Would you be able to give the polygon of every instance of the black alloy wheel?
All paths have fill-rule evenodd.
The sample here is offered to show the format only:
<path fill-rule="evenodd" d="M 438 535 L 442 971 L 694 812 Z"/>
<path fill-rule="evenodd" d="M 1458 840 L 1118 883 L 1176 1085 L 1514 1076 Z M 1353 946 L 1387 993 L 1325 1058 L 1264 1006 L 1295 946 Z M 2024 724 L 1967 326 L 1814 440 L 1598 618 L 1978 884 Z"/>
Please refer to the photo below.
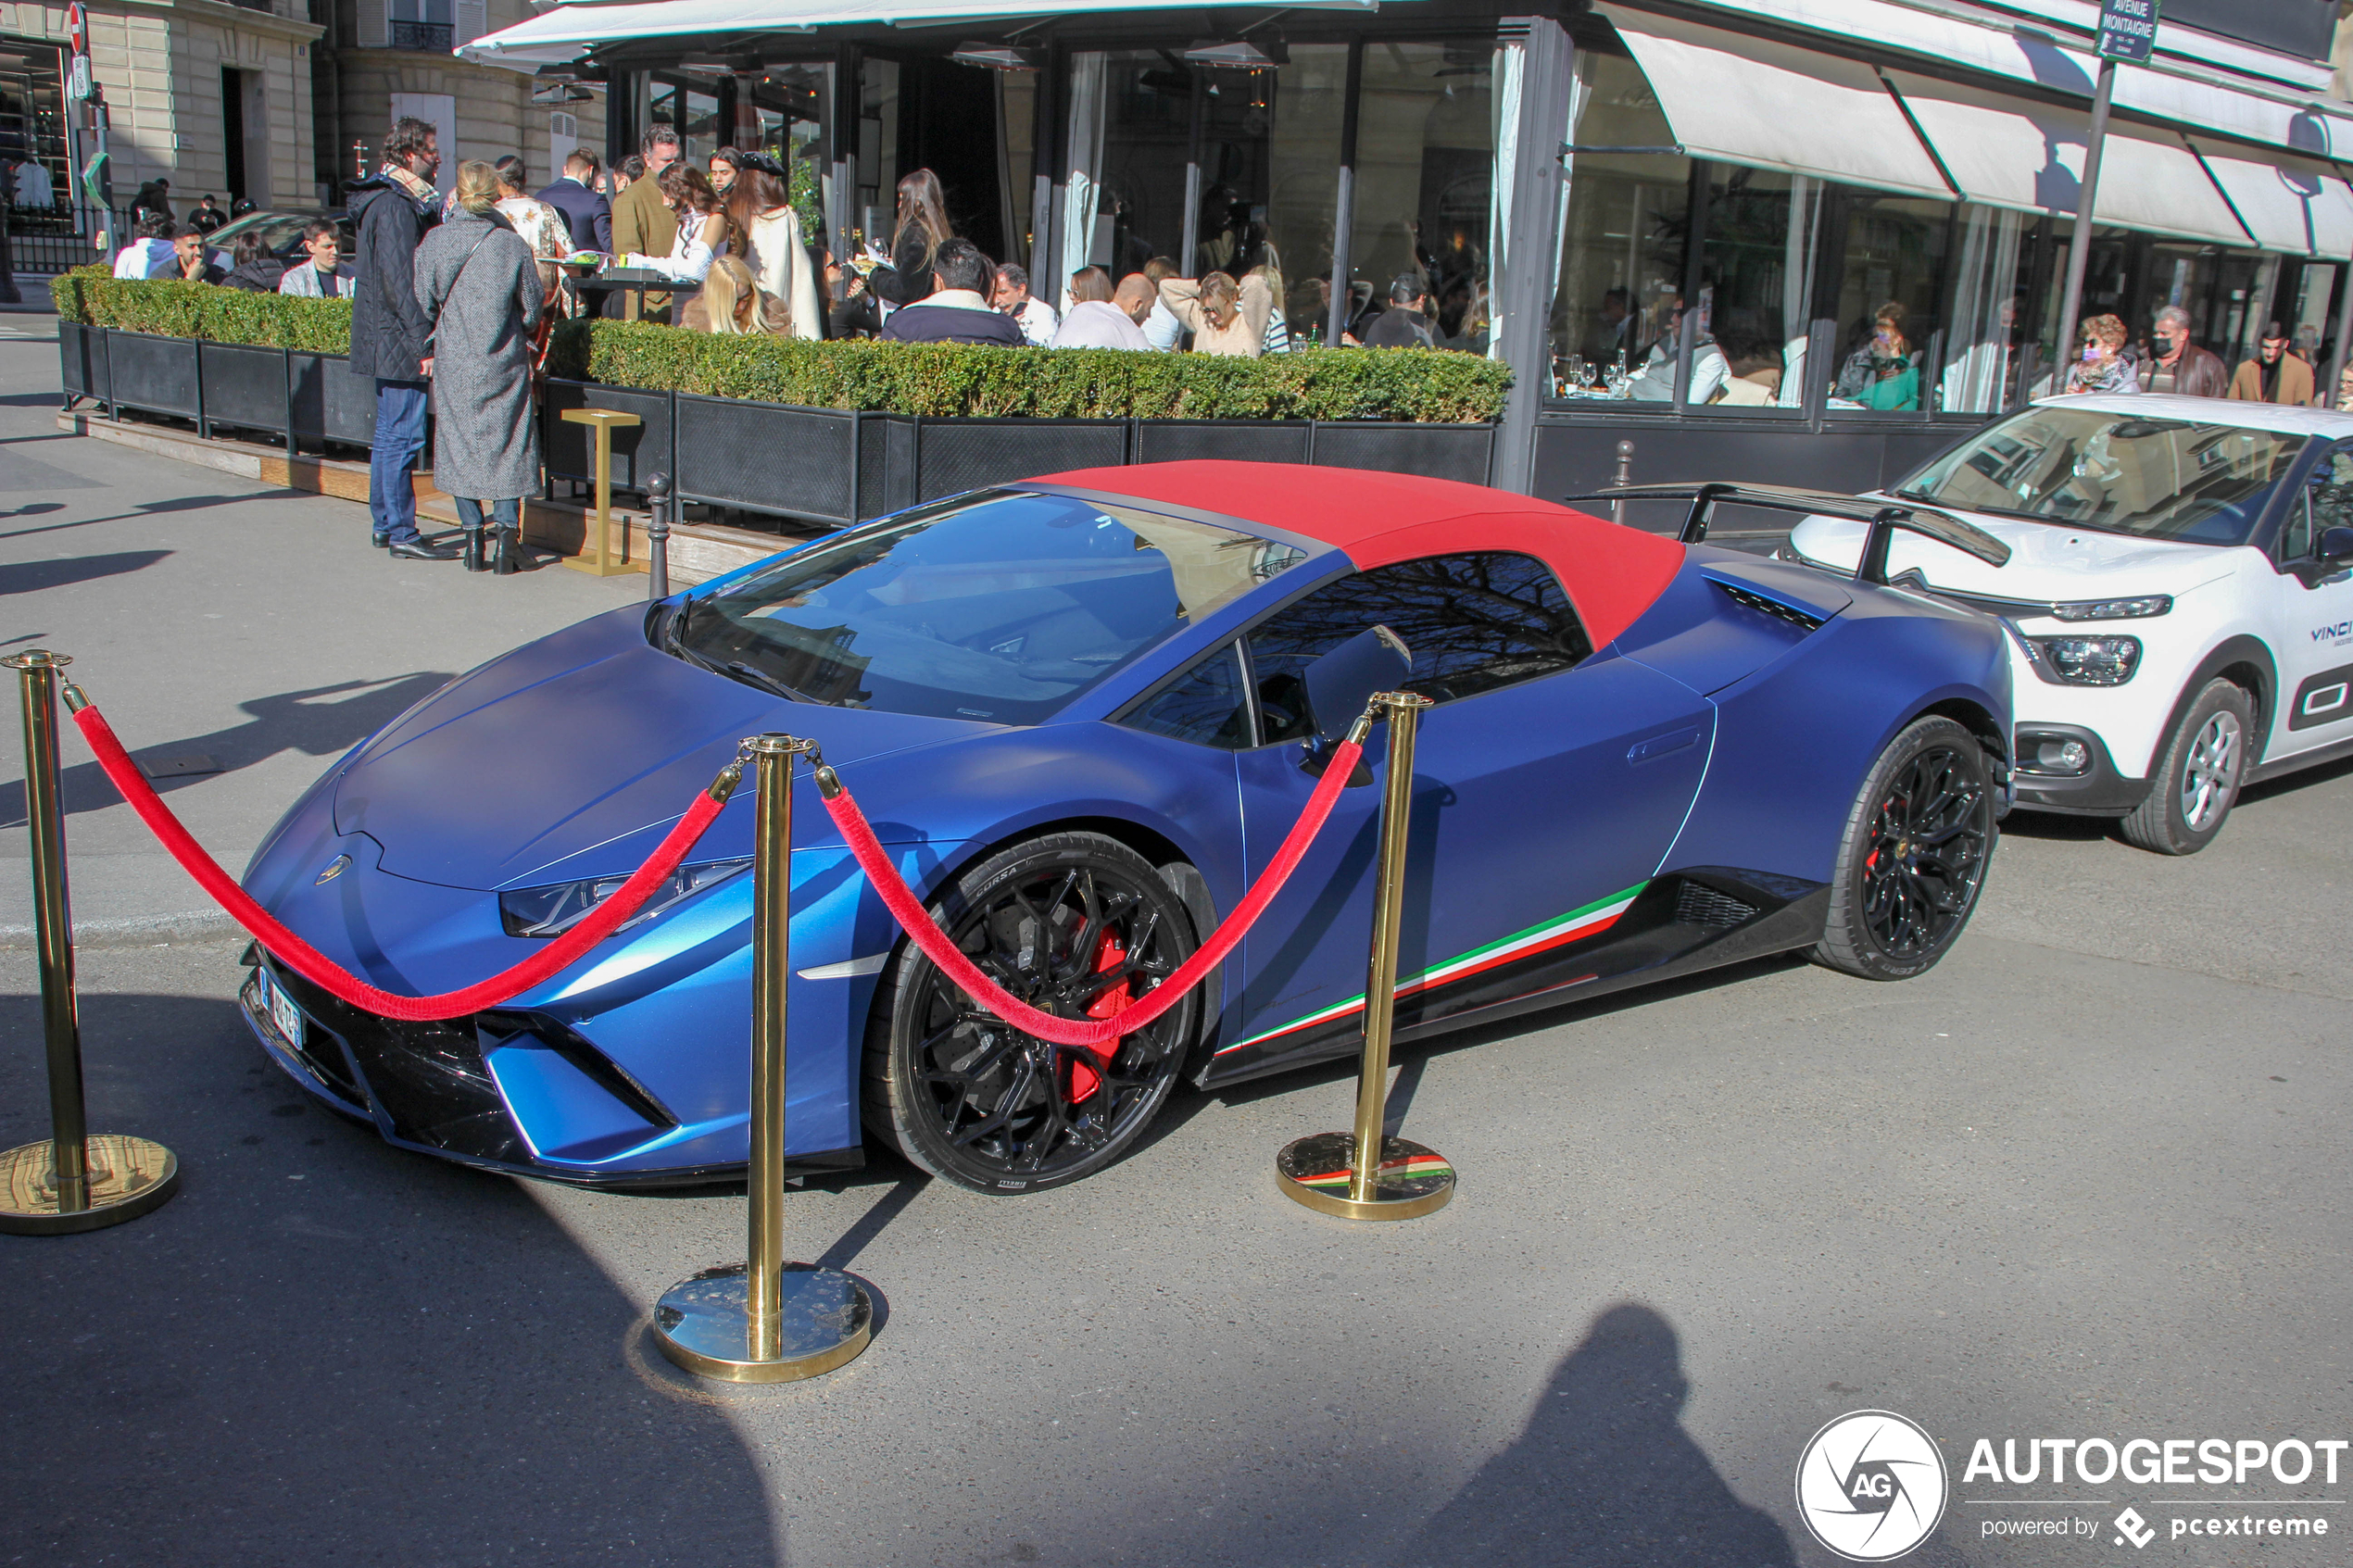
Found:
<path fill-rule="evenodd" d="M 1893 980 L 1913 977 L 1933 966 L 1957 939 L 1978 900 L 1995 840 L 1993 795 L 1985 755 L 1978 739 L 1957 721 L 1933 716 L 1912 723 L 1881 753 L 1860 791 L 1841 846 L 1823 937 L 1811 955 L 1819 963 L 1864 978 Z"/>
<path fill-rule="evenodd" d="M 919 1168 L 976 1191 L 1011 1195 L 1079 1180 L 1116 1160 L 1133 1145 L 1166 1099 L 1199 1027 L 1200 997 L 1191 995 L 1151 1024 L 1101 1050 L 1056 1045 L 1018 1031 L 978 1006 L 903 938 L 881 991 L 865 1053 L 865 1121 Z M 1026 1004 L 1059 1017 L 1107 1016 L 1123 991 L 1131 1003 L 1170 975 L 1197 947 L 1193 924 L 1181 896 L 1146 859 L 1114 839 L 1091 833 L 1059 833 L 1013 845 L 964 873 L 931 909 L 941 927 L 992 981 Z"/>

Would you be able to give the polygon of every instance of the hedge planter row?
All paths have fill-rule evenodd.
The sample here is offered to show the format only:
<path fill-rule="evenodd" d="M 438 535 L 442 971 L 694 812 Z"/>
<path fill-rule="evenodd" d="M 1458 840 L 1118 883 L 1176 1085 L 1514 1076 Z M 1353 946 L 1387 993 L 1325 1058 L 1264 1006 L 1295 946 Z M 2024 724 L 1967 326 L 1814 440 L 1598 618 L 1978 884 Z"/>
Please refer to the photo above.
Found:
<path fill-rule="evenodd" d="M 642 424 L 614 433 L 613 483 L 641 493 L 652 472 L 667 472 L 677 498 L 837 526 L 972 488 L 1061 470 L 1214 457 L 1353 467 L 1486 483 L 1495 432 L 1491 423 L 1145 419 L 954 418 L 813 408 L 553 378 L 546 385 L 542 447 L 548 479 L 592 483 L 593 440 L 586 427 L 560 420 L 563 410 L 592 406 L 636 414 Z M 367 445 L 373 435 L 373 383 L 350 374 L 346 358 L 296 349 L 219 343 L 60 321 L 58 345 L 68 398 L 189 420 L 207 436 L 219 427 L 281 437 L 291 454 L 302 440 Z"/>
<path fill-rule="evenodd" d="M 1485 483 L 1490 474 L 1493 425 L 1391 422 L 937 418 L 820 408 L 551 379 L 547 387 L 542 451 L 548 479 L 593 483 L 593 440 L 587 427 L 561 420 L 563 410 L 588 407 L 635 413 L 642 425 L 614 432 L 612 478 L 617 488 L 642 491 L 651 473 L 666 472 L 676 498 L 839 525 L 969 489 L 1065 470 L 1213 458 L 1354 467 Z"/>
<path fill-rule="evenodd" d="M 69 402 L 88 398 L 117 413 L 125 409 L 191 419 L 208 437 L 218 427 L 278 436 L 292 453 L 301 439 L 367 446 L 372 439 L 375 400 L 372 382 L 350 374 L 347 358 L 303 351 L 230 345 L 92 327 L 60 320 L 58 331 L 64 389 Z"/>

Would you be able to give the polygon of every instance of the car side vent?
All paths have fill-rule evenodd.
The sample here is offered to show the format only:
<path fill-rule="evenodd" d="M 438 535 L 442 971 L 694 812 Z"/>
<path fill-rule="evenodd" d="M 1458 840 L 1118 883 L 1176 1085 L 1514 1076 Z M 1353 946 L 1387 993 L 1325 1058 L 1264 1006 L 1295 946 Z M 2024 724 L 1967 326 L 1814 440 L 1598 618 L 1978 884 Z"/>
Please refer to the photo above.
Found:
<path fill-rule="evenodd" d="M 1789 622 L 1808 633 L 1823 625 L 1823 619 L 1794 607 L 1730 583 L 1719 578 L 1711 577 L 1710 581 L 1735 602 L 1758 612 Z"/>
<path fill-rule="evenodd" d="M 1719 930 L 1733 928 L 1757 913 L 1755 907 L 1714 888 L 1694 882 L 1684 882 L 1679 890 L 1674 919 L 1679 923 Z"/>

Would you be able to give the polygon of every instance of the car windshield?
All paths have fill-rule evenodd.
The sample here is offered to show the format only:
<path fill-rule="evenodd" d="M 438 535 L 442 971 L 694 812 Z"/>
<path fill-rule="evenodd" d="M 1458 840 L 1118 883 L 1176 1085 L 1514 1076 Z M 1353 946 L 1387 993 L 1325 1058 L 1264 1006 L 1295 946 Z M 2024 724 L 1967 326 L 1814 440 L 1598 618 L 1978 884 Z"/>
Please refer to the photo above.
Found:
<path fill-rule="evenodd" d="M 1994 425 L 1925 468 L 1894 492 L 1898 496 L 1952 508 L 2169 540 L 2221 545 L 2242 545 L 2308 439 L 2305 435 L 2061 406 L 2036 406 Z"/>
<path fill-rule="evenodd" d="M 1016 725 L 1036 723 L 1171 633 L 1222 607 L 1306 556 L 1297 547 L 1226 528 L 1045 493 L 996 492 L 889 520 L 815 546 L 688 605 L 672 616 L 661 637 L 668 651 L 731 677 L 802 701 Z"/>

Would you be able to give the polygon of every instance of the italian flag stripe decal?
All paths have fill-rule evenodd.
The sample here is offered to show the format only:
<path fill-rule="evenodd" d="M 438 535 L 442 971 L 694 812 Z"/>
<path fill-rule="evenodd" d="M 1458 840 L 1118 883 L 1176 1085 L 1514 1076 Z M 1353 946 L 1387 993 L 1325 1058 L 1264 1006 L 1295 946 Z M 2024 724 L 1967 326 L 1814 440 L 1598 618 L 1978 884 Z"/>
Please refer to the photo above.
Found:
<path fill-rule="evenodd" d="M 1396 995 L 1402 997 L 1491 970 L 1523 958 L 1595 935 L 1613 925 L 1648 884 L 1644 883 L 1443 962 L 1409 978 L 1399 985 Z M 1365 997 L 1360 995 L 1219 1050 L 1219 1056 L 1259 1045 L 1362 1011 Z"/>
<path fill-rule="evenodd" d="M 1378 1167 L 1378 1176 L 1387 1180 L 1403 1181 L 1453 1173 L 1452 1166 L 1442 1156 L 1428 1154 L 1385 1162 Z M 1322 1190 L 1344 1190 L 1352 1184 L 1353 1171 L 1344 1169 L 1293 1178 L 1297 1185 Z"/>

